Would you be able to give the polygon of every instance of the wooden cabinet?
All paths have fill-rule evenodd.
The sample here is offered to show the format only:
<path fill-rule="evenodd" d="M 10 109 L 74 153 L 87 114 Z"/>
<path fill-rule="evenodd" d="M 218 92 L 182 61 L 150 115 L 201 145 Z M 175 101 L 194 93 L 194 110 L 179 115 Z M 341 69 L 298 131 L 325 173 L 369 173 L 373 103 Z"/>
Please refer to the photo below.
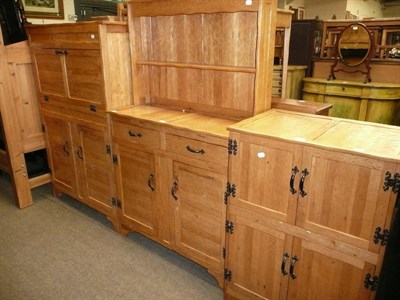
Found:
<path fill-rule="evenodd" d="M 108 149 L 109 143 L 107 131 L 104 125 L 82 122 L 49 112 L 42 111 L 46 132 L 50 162 L 52 173 L 53 188 L 56 194 L 61 193 L 67 194 L 109 216 L 112 214 L 112 190 L 109 188 L 112 183 L 112 176 L 109 171 L 112 167 L 111 153 Z"/>
<path fill-rule="evenodd" d="M 235 185 L 235 193 L 228 198 L 228 219 L 230 226 L 227 242 L 226 294 L 241 299 L 357 299 L 370 299 L 372 290 L 364 288 L 364 281 L 379 275 L 380 265 L 384 252 L 380 238 L 389 224 L 396 196 L 387 185 L 388 177 L 398 173 L 400 168 L 399 145 L 394 140 L 399 133 L 396 127 L 366 124 L 325 117 L 316 117 L 273 110 L 230 127 L 232 141 L 237 144 L 237 155 L 230 155 L 230 167 L 229 182 Z M 371 138 L 366 142 L 365 135 Z"/>
<path fill-rule="evenodd" d="M 272 97 L 281 97 L 283 89 L 285 89 L 285 99 L 302 99 L 302 94 L 303 78 L 305 77 L 305 73 L 307 68 L 306 66 L 288 66 L 286 73 L 286 85 L 283 81 L 283 66 L 274 66 L 273 72 L 272 91 Z"/>
<path fill-rule="evenodd" d="M 330 116 L 373 122 L 395 125 L 400 125 L 400 88 L 398 84 L 382 83 L 366 83 L 350 81 L 334 80 L 327 80 L 315 78 L 304 78 L 303 99 L 305 100 L 332 104 L 333 106 L 329 113 Z"/>
<path fill-rule="evenodd" d="M 131 104 L 132 100 L 131 87 L 132 83 L 129 63 L 129 47 L 126 22 L 89 22 L 85 23 L 42 25 L 27 26 L 33 62 L 35 67 L 40 100 L 57 105 L 70 105 L 83 111 L 101 111 Z"/>
<path fill-rule="evenodd" d="M 65 193 L 104 213 L 118 229 L 120 227 L 113 209 L 118 204 L 113 200 L 114 192 L 112 168 L 111 144 L 109 134 L 108 121 L 105 111 L 120 106 L 132 104 L 131 75 L 128 36 L 126 22 L 89 22 L 87 23 L 40 25 L 32 25 L 27 28 L 38 88 L 42 116 L 45 123 L 49 158 L 52 171 L 53 186 L 55 193 Z"/>

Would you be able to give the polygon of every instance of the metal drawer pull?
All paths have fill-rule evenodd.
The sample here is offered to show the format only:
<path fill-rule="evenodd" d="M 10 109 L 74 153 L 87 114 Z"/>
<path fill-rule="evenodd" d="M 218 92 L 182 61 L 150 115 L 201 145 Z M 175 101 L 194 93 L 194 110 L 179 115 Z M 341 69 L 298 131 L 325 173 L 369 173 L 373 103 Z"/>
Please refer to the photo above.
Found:
<path fill-rule="evenodd" d="M 292 167 L 292 174 L 290 180 L 290 192 L 293 194 L 297 193 L 297 191 L 294 187 L 294 182 L 296 175 L 299 171 L 299 170 L 296 165 L 293 169 Z"/>
<path fill-rule="evenodd" d="M 150 191 L 155 191 L 155 188 L 152 184 L 153 178 L 154 180 L 154 175 L 152 174 L 150 174 L 147 181 L 148 187 L 152 190 Z"/>
<path fill-rule="evenodd" d="M 285 269 L 286 262 L 289 257 L 288 253 L 286 251 L 283 255 L 281 266 L 281 272 L 285 277 L 288 273 Z"/>
<path fill-rule="evenodd" d="M 68 51 L 66 50 L 64 50 L 56 49 L 55 52 L 56 55 L 68 55 Z"/>
<path fill-rule="evenodd" d="M 186 148 L 188 151 L 193 153 L 200 154 L 204 155 L 205 154 L 205 150 L 203 149 L 197 150 L 193 149 L 188 145 L 187 144 Z"/>
<path fill-rule="evenodd" d="M 65 141 L 63 147 L 63 151 L 67 154 L 65 155 L 69 156 L 69 152 L 68 147 L 69 149 L 68 142 L 69 141 Z"/>
<path fill-rule="evenodd" d="M 83 160 L 83 148 L 80 146 L 78 146 L 77 150 L 77 154 L 79 158 L 79 159 Z"/>
<path fill-rule="evenodd" d="M 135 133 L 130 130 L 129 129 L 128 135 L 129 133 L 129 136 L 133 137 L 138 138 L 142 137 L 142 134 L 140 133 Z"/>
<path fill-rule="evenodd" d="M 290 275 L 293 280 L 297 278 L 297 276 L 294 272 L 294 268 L 297 261 L 299 260 L 296 255 L 291 257 L 293 258 L 292 259 L 289 272 L 290 272 Z"/>
<path fill-rule="evenodd" d="M 174 179 L 173 185 L 171 191 L 172 197 L 173 195 L 174 200 L 178 200 L 178 198 L 176 194 L 176 192 L 178 188 L 178 182 L 175 180 Z"/>
<path fill-rule="evenodd" d="M 303 197 L 307 195 L 307 192 L 304 191 L 304 185 L 305 177 L 310 174 L 309 173 L 306 167 L 302 172 L 302 176 L 299 184 L 300 194 Z"/>

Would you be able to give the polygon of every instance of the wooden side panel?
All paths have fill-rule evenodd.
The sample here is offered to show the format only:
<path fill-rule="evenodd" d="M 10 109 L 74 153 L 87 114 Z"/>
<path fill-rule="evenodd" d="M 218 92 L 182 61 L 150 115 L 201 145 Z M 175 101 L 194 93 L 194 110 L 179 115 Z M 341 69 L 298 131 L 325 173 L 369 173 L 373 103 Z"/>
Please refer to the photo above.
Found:
<path fill-rule="evenodd" d="M 338 252 L 327 249 L 307 241 L 299 239 L 295 239 L 293 250 L 291 254 L 291 263 L 295 255 L 298 259 L 294 266 L 293 272 L 296 276 L 296 280 L 290 280 L 289 287 L 288 298 L 293 300 L 302 299 L 316 300 L 325 299 L 369 299 L 372 290 L 364 288 L 365 275 L 369 273 L 373 275 L 375 271 L 375 266 Z"/>
<path fill-rule="evenodd" d="M 152 237 L 157 237 L 158 224 L 156 198 L 155 194 L 157 189 L 155 169 L 155 159 L 153 154 L 148 152 L 125 146 L 118 144 L 114 144 L 114 152 L 118 154 L 119 162 L 116 168 L 116 178 L 118 197 L 122 203 L 122 223 L 130 229 Z"/>
<path fill-rule="evenodd" d="M 189 257 L 201 263 L 208 268 L 218 268 L 222 274 L 224 261 L 222 255 L 222 250 L 224 243 L 225 236 L 224 231 L 224 226 L 226 218 L 226 209 L 223 200 L 223 195 L 226 185 L 226 174 L 219 174 L 200 168 L 175 161 L 173 167 L 174 179 L 176 183 L 176 188 L 173 188 L 176 196 L 175 235 L 177 250 L 183 253 Z"/>
<path fill-rule="evenodd" d="M 296 224 L 308 230 L 377 253 L 381 247 L 373 243 L 373 235 L 376 227 L 383 228 L 392 191 L 383 191 L 385 175 L 387 171 L 395 173 L 395 165 L 372 159 L 367 159 L 358 156 L 336 152 L 316 149 L 306 147 L 304 154 L 303 168 L 307 168 L 309 174 L 305 179 L 304 190 L 307 194 L 299 199 L 299 209 Z"/>

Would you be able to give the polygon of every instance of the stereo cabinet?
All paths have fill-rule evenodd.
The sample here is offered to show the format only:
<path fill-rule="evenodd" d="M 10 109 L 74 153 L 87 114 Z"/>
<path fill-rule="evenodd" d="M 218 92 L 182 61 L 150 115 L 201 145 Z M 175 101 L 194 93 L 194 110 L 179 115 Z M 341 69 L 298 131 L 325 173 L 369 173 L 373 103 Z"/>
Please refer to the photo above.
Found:
<path fill-rule="evenodd" d="M 114 193 L 112 171 L 112 160 L 108 121 L 106 110 L 132 104 L 131 74 L 127 24 L 123 22 L 86 22 L 71 24 L 34 25 L 27 26 L 32 59 L 34 66 L 42 116 L 46 132 L 46 140 L 54 192 L 56 195 L 64 193 L 96 209 L 107 216 L 111 220 L 115 227 L 119 226 L 114 211 L 117 204 L 112 197 Z"/>
<path fill-rule="evenodd" d="M 304 115 L 275 110 L 270 111 L 230 127 L 230 137 L 237 146 L 237 154 L 229 157 L 230 167 L 229 182 L 236 187 L 228 199 L 226 293 L 234 298 L 245 299 L 372 299 L 376 285 L 387 237 L 384 233 L 388 230 L 395 201 L 395 190 L 387 184 L 396 178 L 400 170 L 399 146 L 395 141 L 399 133 L 397 127 L 367 124 L 326 117 Z"/>

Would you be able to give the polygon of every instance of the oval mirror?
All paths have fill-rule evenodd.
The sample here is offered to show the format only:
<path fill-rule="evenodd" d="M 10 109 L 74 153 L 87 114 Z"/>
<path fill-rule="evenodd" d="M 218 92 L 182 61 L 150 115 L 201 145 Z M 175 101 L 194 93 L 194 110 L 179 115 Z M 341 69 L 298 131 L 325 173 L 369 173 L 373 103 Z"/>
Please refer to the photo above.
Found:
<path fill-rule="evenodd" d="M 338 51 L 341 61 L 346 65 L 351 67 L 360 65 L 368 58 L 369 54 L 371 48 L 372 40 L 371 36 L 366 26 L 360 23 L 355 24 L 351 24 L 344 29 L 341 34 L 339 38 L 338 47 Z"/>

